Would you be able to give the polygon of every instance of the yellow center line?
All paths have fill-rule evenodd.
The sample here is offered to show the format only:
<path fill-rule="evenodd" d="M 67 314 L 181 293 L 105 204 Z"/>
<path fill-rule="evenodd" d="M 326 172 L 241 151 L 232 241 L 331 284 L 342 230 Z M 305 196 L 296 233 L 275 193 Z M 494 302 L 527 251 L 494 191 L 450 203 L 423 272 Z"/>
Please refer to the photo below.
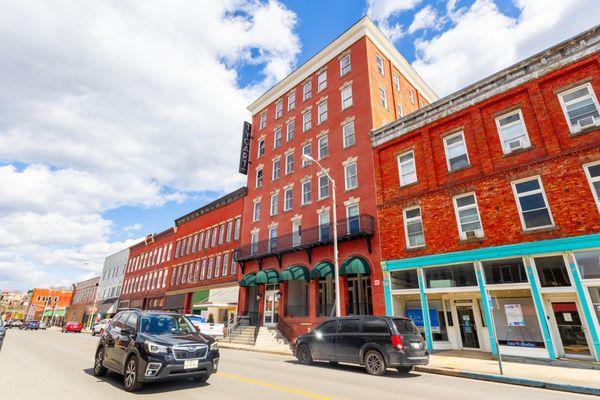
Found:
<path fill-rule="evenodd" d="M 307 398 L 319 400 L 331 400 L 333 398 L 322 395 L 315 393 L 302 390 L 291 387 L 280 385 L 275 384 L 265 381 L 257 379 L 249 378 L 242 376 L 234 374 L 222 372 L 218 372 L 217 375 L 222 377 L 260 386 L 300 396 Z"/>

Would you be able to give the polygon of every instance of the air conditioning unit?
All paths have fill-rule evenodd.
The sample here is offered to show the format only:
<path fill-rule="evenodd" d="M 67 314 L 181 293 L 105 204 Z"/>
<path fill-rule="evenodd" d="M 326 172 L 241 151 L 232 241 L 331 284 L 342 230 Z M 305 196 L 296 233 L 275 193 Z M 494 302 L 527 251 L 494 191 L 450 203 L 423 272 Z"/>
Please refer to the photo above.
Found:
<path fill-rule="evenodd" d="M 578 132 L 586 128 L 600 125 L 600 119 L 593 116 L 588 116 L 577 121 L 577 125 L 573 127 L 575 132 Z"/>
<path fill-rule="evenodd" d="M 482 230 L 472 230 L 464 232 L 464 235 L 466 239 L 470 239 L 479 238 L 483 237 L 483 233 Z"/>
<path fill-rule="evenodd" d="M 515 140 L 513 140 L 507 143 L 508 145 L 509 150 L 513 151 L 516 150 L 520 149 L 524 147 L 523 143 L 520 138 Z"/>

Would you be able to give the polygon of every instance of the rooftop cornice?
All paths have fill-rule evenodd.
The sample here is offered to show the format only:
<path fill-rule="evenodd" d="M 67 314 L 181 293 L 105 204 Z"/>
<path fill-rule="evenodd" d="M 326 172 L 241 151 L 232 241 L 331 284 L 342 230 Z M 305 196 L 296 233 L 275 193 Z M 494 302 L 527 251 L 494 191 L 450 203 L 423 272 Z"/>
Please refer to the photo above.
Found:
<path fill-rule="evenodd" d="M 600 24 L 590 29 L 489 76 L 441 99 L 371 132 L 372 146 L 376 147 L 447 116 L 454 114 L 475 104 L 505 92 L 526 82 L 536 79 L 597 52 L 600 50 Z"/>
<path fill-rule="evenodd" d="M 236 190 L 217 199 L 210 203 L 175 220 L 175 225 L 178 226 L 197 218 L 207 213 L 223 207 L 233 202 L 246 196 L 247 194 L 247 187 L 242 187 Z"/>

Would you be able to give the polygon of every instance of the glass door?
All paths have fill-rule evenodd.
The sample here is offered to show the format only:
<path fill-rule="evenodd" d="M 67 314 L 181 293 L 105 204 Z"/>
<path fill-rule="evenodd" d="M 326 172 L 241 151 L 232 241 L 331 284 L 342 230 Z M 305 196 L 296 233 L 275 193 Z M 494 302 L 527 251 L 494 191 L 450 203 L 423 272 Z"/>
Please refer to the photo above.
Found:
<path fill-rule="evenodd" d="M 457 312 L 460 334 L 462 342 L 463 348 L 474 349 L 480 349 L 478 338 L 475 319 L 472 306 L 457 306 L 456 308 Z"/>
<path fill-rule="evenodd" d="M 278 322 L 279 294 L 279 290 L 267 290 L 265 294 L 264 311 L 264 316 L 263 325 L 269 327 L 275 327 Z"/>
<path fill-rule="evenodd" d="M 580 316 L 575 302 L 554 302 L 552 306 L 563 348 L 566 356 L 589 356 L 591 355 Z"/>

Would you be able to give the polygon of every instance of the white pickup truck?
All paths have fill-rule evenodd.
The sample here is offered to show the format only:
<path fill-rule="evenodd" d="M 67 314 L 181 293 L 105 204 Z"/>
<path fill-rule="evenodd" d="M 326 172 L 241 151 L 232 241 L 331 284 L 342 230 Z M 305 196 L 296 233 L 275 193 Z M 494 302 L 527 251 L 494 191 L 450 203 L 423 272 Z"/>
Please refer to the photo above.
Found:
<path fill-rule="evenodd" d="M 222 338 L 224 335 L 224 324 L 220 323 L 211 323 L 205 322 L 204 318 L 198 315 L 186 315 L 190 321 L 200 332 L 200 333 L 208 335 L 217 338 Z"/>

